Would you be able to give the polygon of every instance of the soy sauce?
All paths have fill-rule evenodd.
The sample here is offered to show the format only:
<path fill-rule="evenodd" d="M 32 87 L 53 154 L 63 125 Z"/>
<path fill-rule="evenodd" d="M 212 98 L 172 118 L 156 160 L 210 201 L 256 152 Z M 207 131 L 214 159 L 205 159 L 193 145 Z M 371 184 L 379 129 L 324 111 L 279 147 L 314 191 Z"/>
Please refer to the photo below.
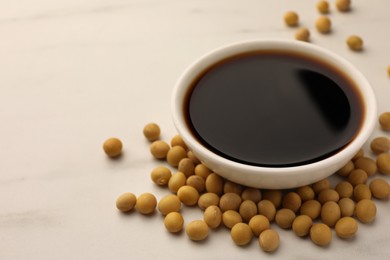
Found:
<path fill-rule="evenodd" d="M 360 93 L 349 78 L 337 69 L 317 60 L 292 53 L 275 51 L 273 52 L 256 52 L 241 54 L 214 64 L 201 73 L 193 82 L 185 100 L 183 107 L 187 123 L 193 134 L 205 147 L 217 154 L 231 160 L 250 165 L 269 167 L 297 166 L 321 160 L 343 149 L 356 135 L 361 127 L 364 116 L 364 109 Z"/>

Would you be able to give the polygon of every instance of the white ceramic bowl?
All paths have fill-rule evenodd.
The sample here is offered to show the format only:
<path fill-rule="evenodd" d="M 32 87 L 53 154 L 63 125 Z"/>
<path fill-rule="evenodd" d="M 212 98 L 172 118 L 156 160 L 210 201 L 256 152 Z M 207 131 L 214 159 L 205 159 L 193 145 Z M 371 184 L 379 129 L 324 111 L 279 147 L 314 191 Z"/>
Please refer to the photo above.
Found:
<path fill-rule="evenodd" d="M 291 188 L 310 184 L 327 177 L 334 173 L 348 162 L 364 144 L 372 133 L 377 117 L 375 96 L 369 83 L 363 75 L 357 69 L 344 59 L 327 50 L 312 44 L 298 41 L 276 40 L 257 40 L 241 42 L 222 47 L 208 53 L 190 65 L 179 78 L 174 88 L 172 99 L 172 110 L 173 120 L 177 130 L 193 153 L 210 169 L 229 180 L 244 185 L 257 188 L 278 189 Z M 298 166 L 286 167 L 265 167 L 253 166 L 236 162 L 217 155 L 201 144 L 192 134 L 186 123 L 183 107 L 185 96 L 194 79 L 204 70 L 217 62 L 240 53 L 257 50 L 280 50 L 292 52 L 317 59 L 337 68 L 351 79 L 362 95 L 365 111 L 362 126 L 355 138 L 344 148 L 335 154 L 322 160 Z"/>

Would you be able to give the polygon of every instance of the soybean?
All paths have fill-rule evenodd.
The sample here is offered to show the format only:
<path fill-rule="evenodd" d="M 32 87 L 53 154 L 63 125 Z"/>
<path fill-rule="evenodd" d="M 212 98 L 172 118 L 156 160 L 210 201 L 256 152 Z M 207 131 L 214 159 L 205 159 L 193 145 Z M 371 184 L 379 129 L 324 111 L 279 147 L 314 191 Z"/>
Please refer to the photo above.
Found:
<path fill-rule="evenodd" d="M 252 217 L 256 215 L 257 213 L 257 205 L 251 200 L 244 200 L 239 207 L 239 213 L 241 216 L 244 222 L 248 223 Z"/>
<path fill-rule="evenodd" d="M 336 6 L 338 10 L 342 12 L 346 12 L 349 11 L 351 3 L 351 1 L 349 0 L 336 0 L 335 3 Z"/>
<path fill-rule="evenodd" d="M 293 232 L 298 236 L 301 237 L 308 235 L 310 231 L 310 229 L 313 223 L 312 218 L 306 215 L 301 215 L 297 217 L 296 217 L 293 222 L 292 227 Z"/>
<path fill-rule="evenodd" d="M 312 220 L 313 220 L 319 217 L 321 213 L 321 204 L 319 201 L 315 200 L 309 200 L 305 202 L 304 202 L 301 207 L 300 210 L 300 214 L 309 216 Z"/>
<path fill-rule="evenodd" d="M 172 233 L 176 233 L 182 230 L 184 222 L 184 220 L 182 216 L 179 212 L 172 212 L 168 214 L 167 214 L 165 218 L 164 219 L 164 224 L 167 230 Z"/>
<path fill-rule="evenodd" d="M 200 193 L 204 191 L 205 187 L 205 180 L 201 177 L 196 175 L 192 175 L 186 180 L 186 184 L 193 187 Z"/>
<path fill-rule="evenodd" d="M 167 161 L 171 166 L 176 167 L 178 166 L 180 161 L 185 158 L 186 158 L 187 154 L 186 150 L 183 147 L 179 146 L 174 146 L 167 152 L 166 157 Z"/>
<path fill-rule="evenodd" d="M 186 178 L 184 174 L 185 173 L 180 172 L 176 172 L 178 173 L 173 174 L 169 180 L 168 183 L 168 187 L 171 192 L 176 193 L 177 193 L 180 188 L 186 184 Z"/>
<path fill-rule="evenodd" d="M 281 191 L 277 190 L 263 190 L 262 193 L 262 199 L 264 200 L 268 200 L 272 202 L 274 204 L 275 208 L 279 208 L 281 206 L 283 195 Z"/>
<path fill-rule="evenodd" d="M 166 142 L 158 140 L 159 141 L 154 141 L 150 146 L 150 151 L 153 156 L 158 159 L 165 159 L 170 148 L 168 144 Z"/>
<path fill-rule="evenodd" d="M 255 203 L 257 204 L 261 199 L 262 197 L 261 191 L 259 189 L 251 188 L 245 188 L 242 192 L 241 196 L 242 200 L 251 200 Z"/>
<path fill-rule="evenodd" d="M 289 192 L 283 197 L 282 206 L 283 208 L 287 208 L 292 210 L 293 212 L 297 212 L 297 210 L 301 207 L 302 201 L 299 195 L 295 192 Z"/>
<path fill-rule="evenodd" d="M 259 239 L 259 245 L 263 251 L 268 252 L 272 252 L 276 250 L 279 246 L 280 242 L 280 239 L 278 234 L 275 230 L 269 229 L 267 229 L 260 234 Z"/>
<path fill-rule="evenodd" d="M 320 192 L 318 196 L 318 201 L 322 204 L 327 203 L 325 202 L 331 201 L 338 202 L 338 201 L 340 197 L 337 191 L 333 189 L 325 189 Z"/>
<path fill-rule="evenodd" d="M 205 239 L 208 237 L 209 229 L 207 224 L 202 220 L 195 220 L 191 222 L 186 226 L 186 233 L 189 238 L 194 241 L 200 241 Z"/>
<path fill-rule="evenodd" d="M 327 189 L 331 188 L 330 187 L 330 181 L 326 178 L 324 179 L 323 179 L 314 183 L 313 185 L 312 183 L 312 187 L 315 193 L 315 194 L 319 194 L 322 190 Z"/>
<path fill-rule="evenodd" d="M 232 227 L 231 232 L 231 237 L 232 239 L 237 245 L 242 246 L 247 244 L 252 240 L 253 236 L 252 230 L 251 229 L 248 224 L 242 223 L 238 223 Z"/>
<path fill-rule="evenodd" d="M 360 222 L 365 223 L 369 223 L 375 220 L 377 210 L 376 207 L 375 203 L 371 200 L 367 199 L 363 199 L 356 204 L 355 212 L 356 216 Z"/>
<path fill-rule="evenodd" d="M 220 200 L 219 196 L 214 193 L 204 193 L 199 197 L 198 202 L 198 207 L 202 209 L 203 210 L 207 209 L 210 206 L 218 206 L 219 204 L 219 200 Z"/>
<path fill-rule="evenodd" d="M 197 165 L 196 166 L 194 170 L 195 175 L 196 175 L 200 176 L 206 180 L 208 176 L 213 172 L 203 164 L 201 163 Z"/>
<path fill-rule="evenodd" d="M 323 34 L 329 33 L 331 30 L 331 21 L 328 17 L 324 16 L 320 16 L 316 21 L 315 25 L 318 31 Z"/>
<path fill-rule="evenodd" d="M 386 112 L 382 113 L 379 117 L 379 123 L 382 129 L 388 131 L 390 130 L 390 112 Z M 388 73 L 390 76 L 390 65 L 388 68 Z"/>
<path fill-rule="evenodd" d="M 339 195 L 340 198 L 350 198 L 352 196 L 353 192 L 353 188 L 352 184 L 346 181 L 341 181 L 336 185 L 335 189 Z"/>
<path fill-rule="evenodd" d="M 230 229 L 236 224 L 242 222 L 242 218 L 240 214 L 236 211 L 232 210 L 227 210 L 229 211 L 225 211 L 222 215 L 222 221 L 225 226 Z"/>
<path fill-rule="evenodd" d="M 122 148 L 123 146 L 121 140 L 117 138 L 113 137 L 106 140 L 103 145 L 103 149 L 107 156 L 108 156 L 112 158 L 118 157 L 122 152 Z"/>
<path fill-rule="evenodd" d="M 178 165 L 178 170 L 186 175 L 186 177 L 189 177 L 193 175 L 194 174 L 194 170 L 195 166 L 192 160 L 188 158 L 184 158 L 182 159 L 181 159 Z"/>
<path fill-rule="evenodd" d="M 290 209 L 283 208 L 279 210 L 278 210 L 275 216 L 275 221 L 278 226 L 284 229 L 288 229 L 291 228 L 293 222 L 296 216 L 294 212 Z"/>
<path fill-rule="evenodd" d="M 151 173 L 151 177 L 152 181 L 158 185 L 162 186 L 166 186 L 168 183 L 172 175 L 171 170 L 168 168 L 163 166 L 159 166 L 159 167 L 154 168 Z"/>
<path fill-rule="evenodd" d="M 287 25 L 293 27 L 291 26 L 295 26 L 298 25 L 299 21 L 299 17 L 297 13 L 293 11 L 289 11 L 284 14 L 284 20 L 286 24 Z"/>
<path fill-rule="evenodd" d="M 158 139 L 160 135 L 161 131 L 159 126 L 155 123 L 148 123 L 143 129 L 143 134 L 148 140 L 152 142 Z"/>
<path fill-rule="evenodd" d="M 349 48 L 354 51 L 361 51 L 363 47 L 363 42 L 362 38 L 356 35 L 352 35 L 347 38 L 346 42 Z"/>
<path fill-rule="evenodd" d="M 249 223 L 248 223 L 254 235 L 257 237 L 264 231 L 268 229 L 269 229 L 270 225 L 268 218 L 262 215 L 254 215 L 249 221 Z"/>
<path fill-rule="evenodd" d="M 157 205 L 157 201 L 154 195 L 150 193 L 143 193 L 137 198 L 136 205 L 136 210 L 142 214 L 150 214 L 154 212 Z"/>
<path fill-rule="evenodd" d="M 375 179 L 370 182 L 369 187 L 373 196 L 378 199 L 388 199 L 390 194 L 390 186 L 388 182 L 386 180 L 382 179 Z"/>
<path fill-rule="evenodd" d="M 383 137 L 378 137 L 372 140 L 370 144 L 370 147 L 372 151 L 376 154 L 386 153 L 389 152 L 390 148 L 390 139 L 382 136 Z"/>
<path fill-rule="evenodd" d="M 351 172 L 348 177 L 348 182 L 350 182 L 352 186 L 357 186 L 355 185 L 366 183 L 367 179 L 368 179 L 368 175 L 367 174 L 364 170 L 360 169 L 356 169 L 352 171 Z"/>
<path fill-rule="evenodd" d="M 338 204 L 340 208 L 340 216 L 343 217 L 349 217 L 353 216 L 355 209 L 355 203 L 352 199 L 348 198 L 342 198 L 338 203 Z"/>
<path fill-rule="evenodd" d="M 345 239 L 351 238 L 352 237 L 357 233 L 358 229 L 358 225 L 355 219 L 354 219 L 350 217 L 344 217 L 337 221 L 337 222 L 335 226 L 335 230 L 338 237 Z"/>
<path fill-rule="evenodd" d="M 134 207 L 136 203 L 136 197 L 133 193 L 127 192 L 128 193 L 124 193 L 117 198 L 116 203 L 116 207 L 122 212 L 127 212 L 131 211 Z"/>
<path fill-rule="evenodd" d="M 299 28 L 295 33 L 295 38 L 296 40 L 309 42 L 310 40 L 310 31 L 305 27 L 301 27 L 303 28 Z"/>
<path fill-rule="evenodd" d="M 194 187 L 187 185 L 183 185 L 185 186 L 180 187 L 178 191 L 177 192 L 177 196 L 184 205 L 191 206 L 196 205 L 198 201 L 199 197 L 199 193 Z"/>
<path fill-rule="evenodd" d="M 276 208 L 274 204 L 271 201 L 267 200 L 261 200 L 257 205 L 258 210 L 258 214 L 264 215 L 271 223 L 274 219 L 276 214 Z"/>
<path fill-rule="evenodd" d="M 180 146 L 186 150 L 188 149 L 188 148 L 184 141 L 180 135 L 175 135 L 171 140 L 171 147 L 178 146 Z"/>
<path fill-rule="evenodd" d="M 351 171 L 355 169 L 355 167 L 353 161 L 349 161 L 348 163 L 336 172 L 339 175 L 343 177 L 347 177 Z"/>
<path fill-rule="evenodd" d="M 188 151 L 187 153 L 187 157 L 192 160 L 192 162 L 195 164 L 193 165 L 197 165 L 201 163 L 200 161 L 195 155 L 192 151 Z"/>
<path fill-rule="evenodd" d="M 379 172 L 386 175 L 389 174 L 390 174 L 390 154 L 384 153 L 381 154 L 377 156 L 376 162 Z"/>
<path fill-rule="evenodd" d="M 332 239 L 332 234 L 331 230 L 326 224 L 320 223 L 317 223 L 313 224 L 310 230 L 310 237 L 311 239 L 316 245 L 321 246 L 325 246 L 329 245 Z"/>
<path fill-rule="evenodd" d="M 209 206 L 205 211 L 203 217 L 205 222 L 210 228 L 214 229 L 220 226 L 220 225 L 222 221 L 222 213 L 219 207 L 212 205 L 213 206 Z"/>
<path fill-rule="evenodd" d="M 323 14 L 325 14 L 329 13 L 329 3 L 327 1 L 323 0 L 319 1 L 318 1 L 316 6 L 318 11 Z"/>
<path fill-rule="evenodd" d="M 239 208 L 242 201 L 241 197 L 238 195 L 234 193 L 226 193 L 220 197 L 219 206 L 222 212 L 224 212 L 228 210 L 233 210 L 238 211 Z"/>
<path fill-rule="evenodd" d="M 371 199 L 372 196 L 370 188 L 365 184 L 360 184 L 355 187 L 354 188 L 354 198 L 355 202 L 359 202 L 360 200 L 367 199 Z"/>
<path fill-rule="evenodd" d="M 169 194 L 162 198 L 158 203 L 157 207 L 161 214 L 165 216 L 166 215 L 172 212 L 177 212 L 179 211 L 181 207 L 181 202 L 177 195 L 171 194 Z"/>
<path fill-rule="evenodd" d="M 243 188 L 241 185 L 230 181 L 226 181 L 224 184 L 223 191 L 223 193 L 235 193 L 241 196 Z"/>
<path fill-rule="evenodd" d="M 377 166 L 374 160 L 368 157 L 361 157 L 355 161 L 355 168 L 364 170 L 367 174 L 369 176 L 370 176 L 374 175 L 377 171 Z"/>
<path fill-rule="evenodd" d="M 321 211 L 321 218 L 322 222 L 330 227 L 333 227 L 340 218 L 341 217 L 341 213 L 339 205 L 336 202 L 332 201 L 328 201 L 322 206 Z"/>
<path fill-rule="evenodd" d="M 308 186 L 303 186 L 298 188 L 296 192 L 297 192 L 303 202 L 306 201 L 311 200 L 315 198 L 315 194 L 312 188 L 313 187 L 306 185 Z"/>
<path fill-rule="evenodd" d="M 207 192 L 212 192 L 220 196 L 223 192 L 223 180 L 220 176 L 215 173 L 212 173 L 208 175 L 206 179 L 205 186 Z"/>

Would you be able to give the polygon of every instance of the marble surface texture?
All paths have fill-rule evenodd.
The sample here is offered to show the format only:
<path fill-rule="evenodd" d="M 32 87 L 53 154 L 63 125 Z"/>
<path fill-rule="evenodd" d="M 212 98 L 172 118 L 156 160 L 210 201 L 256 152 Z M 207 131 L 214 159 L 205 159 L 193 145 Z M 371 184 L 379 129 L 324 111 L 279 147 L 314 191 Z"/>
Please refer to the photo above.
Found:
<path fill-rule="evenodd" d="M 295 30 L 283 25 L 282 16 L 286 10 L 296 10 L 301 15 L 301 24 L 312 31 L 312 43 L 328 49 L 351 61 L 370 81 L 377 96 L 379 112 L 390 111 L 390 79 L 386 71 L 390 61 L 390 2 L 386 0 L 367 1 L 353 0 L 353 9 L 347 13 L 336 12 L 332 0 L 330 14 L 334 27 L 330 35 L 321 35 L 315 31 L 313 23 L 318 16 L 313 0 L 290 1 L 286 0 L 85 0 L 0 0 L 0 242 L 0 259 L 272 259 L 390 259 L 390 201 L 377 201 L 378 215 L 374 223 L 367 225 L 360 224 L 358 235 L 350 241 L 341 240 L 334 235 L 332 244 L 327 248 L 316 247 L 309 239 L 299 239 L 290 231 L 281 229 L 274 224 L 281 237 L 281 247 L 273 254 L 263 253 L 255 240 L 247 247 L 234 246 L 227 229 L 213 230 L 205 243 L 192 243 L 184 233 L 172 235 L 165 231 L 162 217 L 157 213 L 147 218 L 136 213 L 120 214 L 114 206 L 118 194 L 128 191 L 138 194 L 152 191 L 159 199 L 170 192 L 151 183 L 149 175 L 152 168 L 161 164 L 149 155 L 149 143 L 142 137 L 142 128 L 147 122 L 156 121 L 162 128 L 162 139 L 169 140 L 176 132 L 170 117 L 170 98 L 172 87 L 181 73 L 195 58 L 219 46 L 242 40 L 272 38 L 293 39 Z M 103 141 L 110 136 L 120 137 L 124 144 L 124 155 L 118 160 L 108 160 L 101 149 Z M 351 52 L 344 43 L 349 34 L 360 34 L 365 40 L 365 50 L 360 53 Z M 186 222 L 203 217 L 198 208 L 185 208 L 183 212 Z M 377 127 L 372 136 L 387 135 Z"/>

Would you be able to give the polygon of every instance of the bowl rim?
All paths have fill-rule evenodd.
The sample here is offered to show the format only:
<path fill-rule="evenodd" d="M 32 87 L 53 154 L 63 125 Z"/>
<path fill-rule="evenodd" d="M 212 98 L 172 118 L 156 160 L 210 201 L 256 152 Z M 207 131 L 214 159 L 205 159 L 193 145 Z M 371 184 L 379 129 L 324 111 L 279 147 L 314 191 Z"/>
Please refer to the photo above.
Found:
<path fill-rule="evenodd" d="M 193 62 L 185 69 L 176 82 L 173 90 L 171 102 L 172 117 L 175 127 L 185 142 L 195 153 L 199 153 L 203 156 L 208 158 L 218 164 L 222 164 L 233 169 L 240 169 L 255 174 L 261 173 L 267 175 L 268 173 L 285 175 L 283 176 L 292 175 L 300 171 L 305 172 L 322 168 L 338 163 L 342 160 L 351 159 L 360 148 L 361 148 L 371 135 L 375 125 L 377 112 L 377 105 L 375 95 L 368 81 L 362 73 L 348 61 L 344 58 L 322 47 L 308 43 L 294 40 L 270 39 L 264 39 L 260 40 L 249 40 L 237 42 L 225 45 L 208 52 Z M 186 124 L 183 111 L 183 100 L 190 84 L 194 78 L 206 68 L 222 59 L 224 59 L 236 54 L 243 53 L 255 50 L 278 50 L 298 53 L 315 58 L 337 67 L 341 66 L 341 69 L 357 87 L 361 94 L 364 105 L 364 116 L 361 127 L 353 140 L 345 147 L 337 153 L 318 161 L 306 164 L 296 166 L 276 167 L 269 167 L 249 165 L 227 159 L 209 150 L 198 141 L 191 133 Z"/>

